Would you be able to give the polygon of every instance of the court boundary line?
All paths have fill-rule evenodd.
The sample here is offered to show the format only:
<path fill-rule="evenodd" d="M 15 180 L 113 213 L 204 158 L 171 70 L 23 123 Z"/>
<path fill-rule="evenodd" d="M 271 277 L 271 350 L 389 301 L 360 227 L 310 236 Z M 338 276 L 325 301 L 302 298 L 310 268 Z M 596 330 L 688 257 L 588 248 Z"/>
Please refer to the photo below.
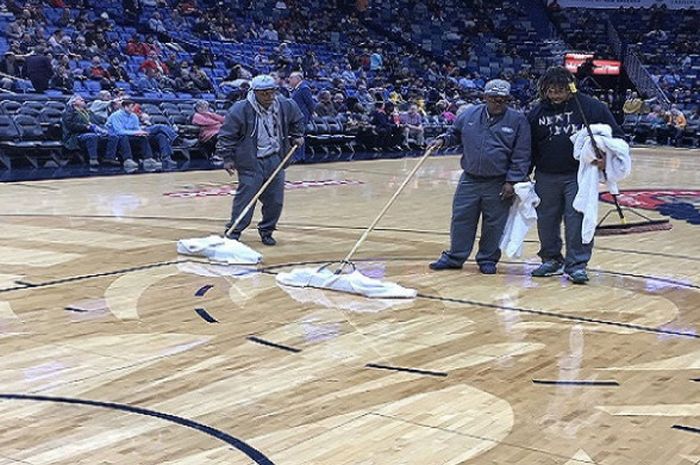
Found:
<path fill-rule="evenodd" d="M 537 315 L 557 319 L 619 327 L 651 333 L 700 339 L 700 334 L 656 328 L 628 323 L 556 313 L 543 310 L 506 306 L 477 301 L 418 293 L 416 297 L 429 300 L 457 303 L 479 307 Z M 196 260 L 190 258 L 155 263 L 106 272 L 74 276 L 41 283 L 22 283 L 23 287 L 0 289 L 0 293 L 26 289 L 41 288 L 89 279 L 128 273 L 142 270 L 183 263 L 197 263 L 209 265 L 216 265 L 212 262 Z M 654 280 L 693 289 L 700 289 L 700 286 L 658 277 L 638 274 L 615 272 L 598 269 L 591 269 L 591 271 L 618 276 Z M 309 261 L 282 263 L 261 267 L 252 272 L 266 273 L 276 275 L 275 269 L 298 266 L 323 264 L 334 260 L 316 260 Z M 373 257 L 355 260 L 359 262 L 386 261 L 425 261 L 425 257 Z M 527 262 L 502 262 L 508 264 L 527 265 Z"/>
<path fill-rule="evenodd" d="M 245 455 L 259 465 L 275 465 L 270 459 L 261 452 L 243 441 L 223 431 L 202 423 L 176 415 L 140 407 L 120 403 L 73 398 L 23 394 L 0 394 L 0 400 L 22 400 L 86 406 L 120 411 L 159 419 L 198 431 L 226 443 Z"/>

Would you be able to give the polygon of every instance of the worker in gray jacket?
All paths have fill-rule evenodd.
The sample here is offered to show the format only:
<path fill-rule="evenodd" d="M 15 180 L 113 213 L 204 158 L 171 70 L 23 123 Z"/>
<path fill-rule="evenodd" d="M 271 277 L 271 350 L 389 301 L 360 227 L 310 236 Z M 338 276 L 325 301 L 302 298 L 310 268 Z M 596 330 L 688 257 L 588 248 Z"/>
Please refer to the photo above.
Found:
<path fill-rule="evenodd" d="M 525 115 L 508 107 L 510 96 L 510 83 L 497 79 L 486 83 L 484 95 L 485 104 L 473 105 L 464 110 L 445 135 L 438 136 L 431 145 L 436 149 L 445 146 L 461 144 L 463 151 L 461 159 L 462 174 L 454 197 L 450 236 L 451 240 L 450 250 L 444 251 L 438 260 L 430 264 L 432 270 L 460 269 L 470 254 L 474 244 L 479 216 L 483 219 L 478 251 L 476 258 L 481 274 L 494 274 L 501 255 L 499 245 L 505 226 L 514 193 L 513 184 L 527 179 L 531 161 L 530 128 Z"/>
<path fill-rule="evenodd" d="M 301 146 L 303 142 L 304 126 L 304 117 L 296 103 L 292 100 L 277 95 L 278 87 L 273 77 L 266 75 L 259 75 L 251 80 L 251 89 L 245 99 L 237 102 L 229 109 L 218 135 L 216 154 L 224 159 L 224 169 L 231 175 L 238 171 L 238 186 L 234 197 L 230 221 L 226 226 L 227 231 L 282 160 L 293 144 Z M 284 192 L 285 173 L 282 169 L 260 197 L 262 205 L 262 220 L 257 226 L 263 244 L 272 246 L 277 243 L 272 236 L 282 212 Z M 236 228 L 228 237 L 237 240 L 244 229 L 250 224 L 255 209 L 251 208 Z"/>

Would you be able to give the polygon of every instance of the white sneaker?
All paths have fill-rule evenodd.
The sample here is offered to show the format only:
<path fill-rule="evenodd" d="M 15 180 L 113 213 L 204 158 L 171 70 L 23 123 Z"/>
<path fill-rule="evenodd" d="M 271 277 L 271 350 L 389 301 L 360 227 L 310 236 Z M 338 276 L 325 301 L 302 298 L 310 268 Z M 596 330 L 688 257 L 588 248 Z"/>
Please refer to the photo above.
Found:
<path fill-rule="evenodd" d="M 162 163 L 157 161 L 153 158 L 143 159 L 143 167 L 146 172 L 153 172 L 157 171 L 162 170 Z"/>
<path fill-rule="evenodd" d="M 123 167 L 126 173 L 130 174 L 138 170 L 139 166 L 133 159 L 126 159 L 123 163 Z"/>

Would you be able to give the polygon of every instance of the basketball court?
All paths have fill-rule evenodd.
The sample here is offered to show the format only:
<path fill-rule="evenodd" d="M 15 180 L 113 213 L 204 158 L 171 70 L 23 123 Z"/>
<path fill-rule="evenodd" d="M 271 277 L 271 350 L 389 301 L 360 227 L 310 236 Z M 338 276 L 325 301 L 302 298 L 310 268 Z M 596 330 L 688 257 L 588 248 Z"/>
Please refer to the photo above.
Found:
<path fill-rule="evenodd" d="M 0 184 L 0 343 L 3 352 L 0 387 L 0 464 L 287 465 L 449 465 L 516 464 L 687 465 L 700 463 L 700 224 L 700 158 L 697 150 L 633 148 L 633 173 L 621 189 L 638 190 L 631 199 L 643 207 L 665 206 L 674 230 L 597 239 L 588 286 L 574 286 L 561 277 L 534 280 L 528 273 L 537 263 L 537 232 L 530 231 L 523 258 L 503 261 L 496 276 L 481 275 L 473 261 L 461 271 L 433 272 L 426 267 L 447 245 L 452 196 L 461 172 L 455 155 L 430 159 L 357 254 L 358 268 L 365 274 L 419 290 L 416 300 L 375 300 L 314 289 L 281 288 L 274 274 L 303 264 L 309 266 L 342 259 L 416 162 L 415 158 L 291 167 L 287 172 L 286 204 L 275 247 L 265 247 L 252 227 L 240 239 L 266 256 L 261 266 L 223 266 L 175 254 L 176 240 L 223 232 L 235 186 L 224 170 Z"/>

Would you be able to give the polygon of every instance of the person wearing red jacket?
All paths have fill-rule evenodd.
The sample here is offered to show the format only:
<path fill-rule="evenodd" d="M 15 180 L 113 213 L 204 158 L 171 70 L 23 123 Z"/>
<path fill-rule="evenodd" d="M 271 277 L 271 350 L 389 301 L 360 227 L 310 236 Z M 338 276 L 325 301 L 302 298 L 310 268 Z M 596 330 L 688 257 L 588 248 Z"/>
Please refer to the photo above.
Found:
<path fill-rule="evenodd" d="M 151 51 L 148 55 L 148 59 L 143 62 L 139 67 L 139 71 L 143 72 L 147 69 L 151 69 L 155 71 L 157 75 L 169 75 L 169 69 L 166 63 L 162 62 L 155 51 Z"/>

